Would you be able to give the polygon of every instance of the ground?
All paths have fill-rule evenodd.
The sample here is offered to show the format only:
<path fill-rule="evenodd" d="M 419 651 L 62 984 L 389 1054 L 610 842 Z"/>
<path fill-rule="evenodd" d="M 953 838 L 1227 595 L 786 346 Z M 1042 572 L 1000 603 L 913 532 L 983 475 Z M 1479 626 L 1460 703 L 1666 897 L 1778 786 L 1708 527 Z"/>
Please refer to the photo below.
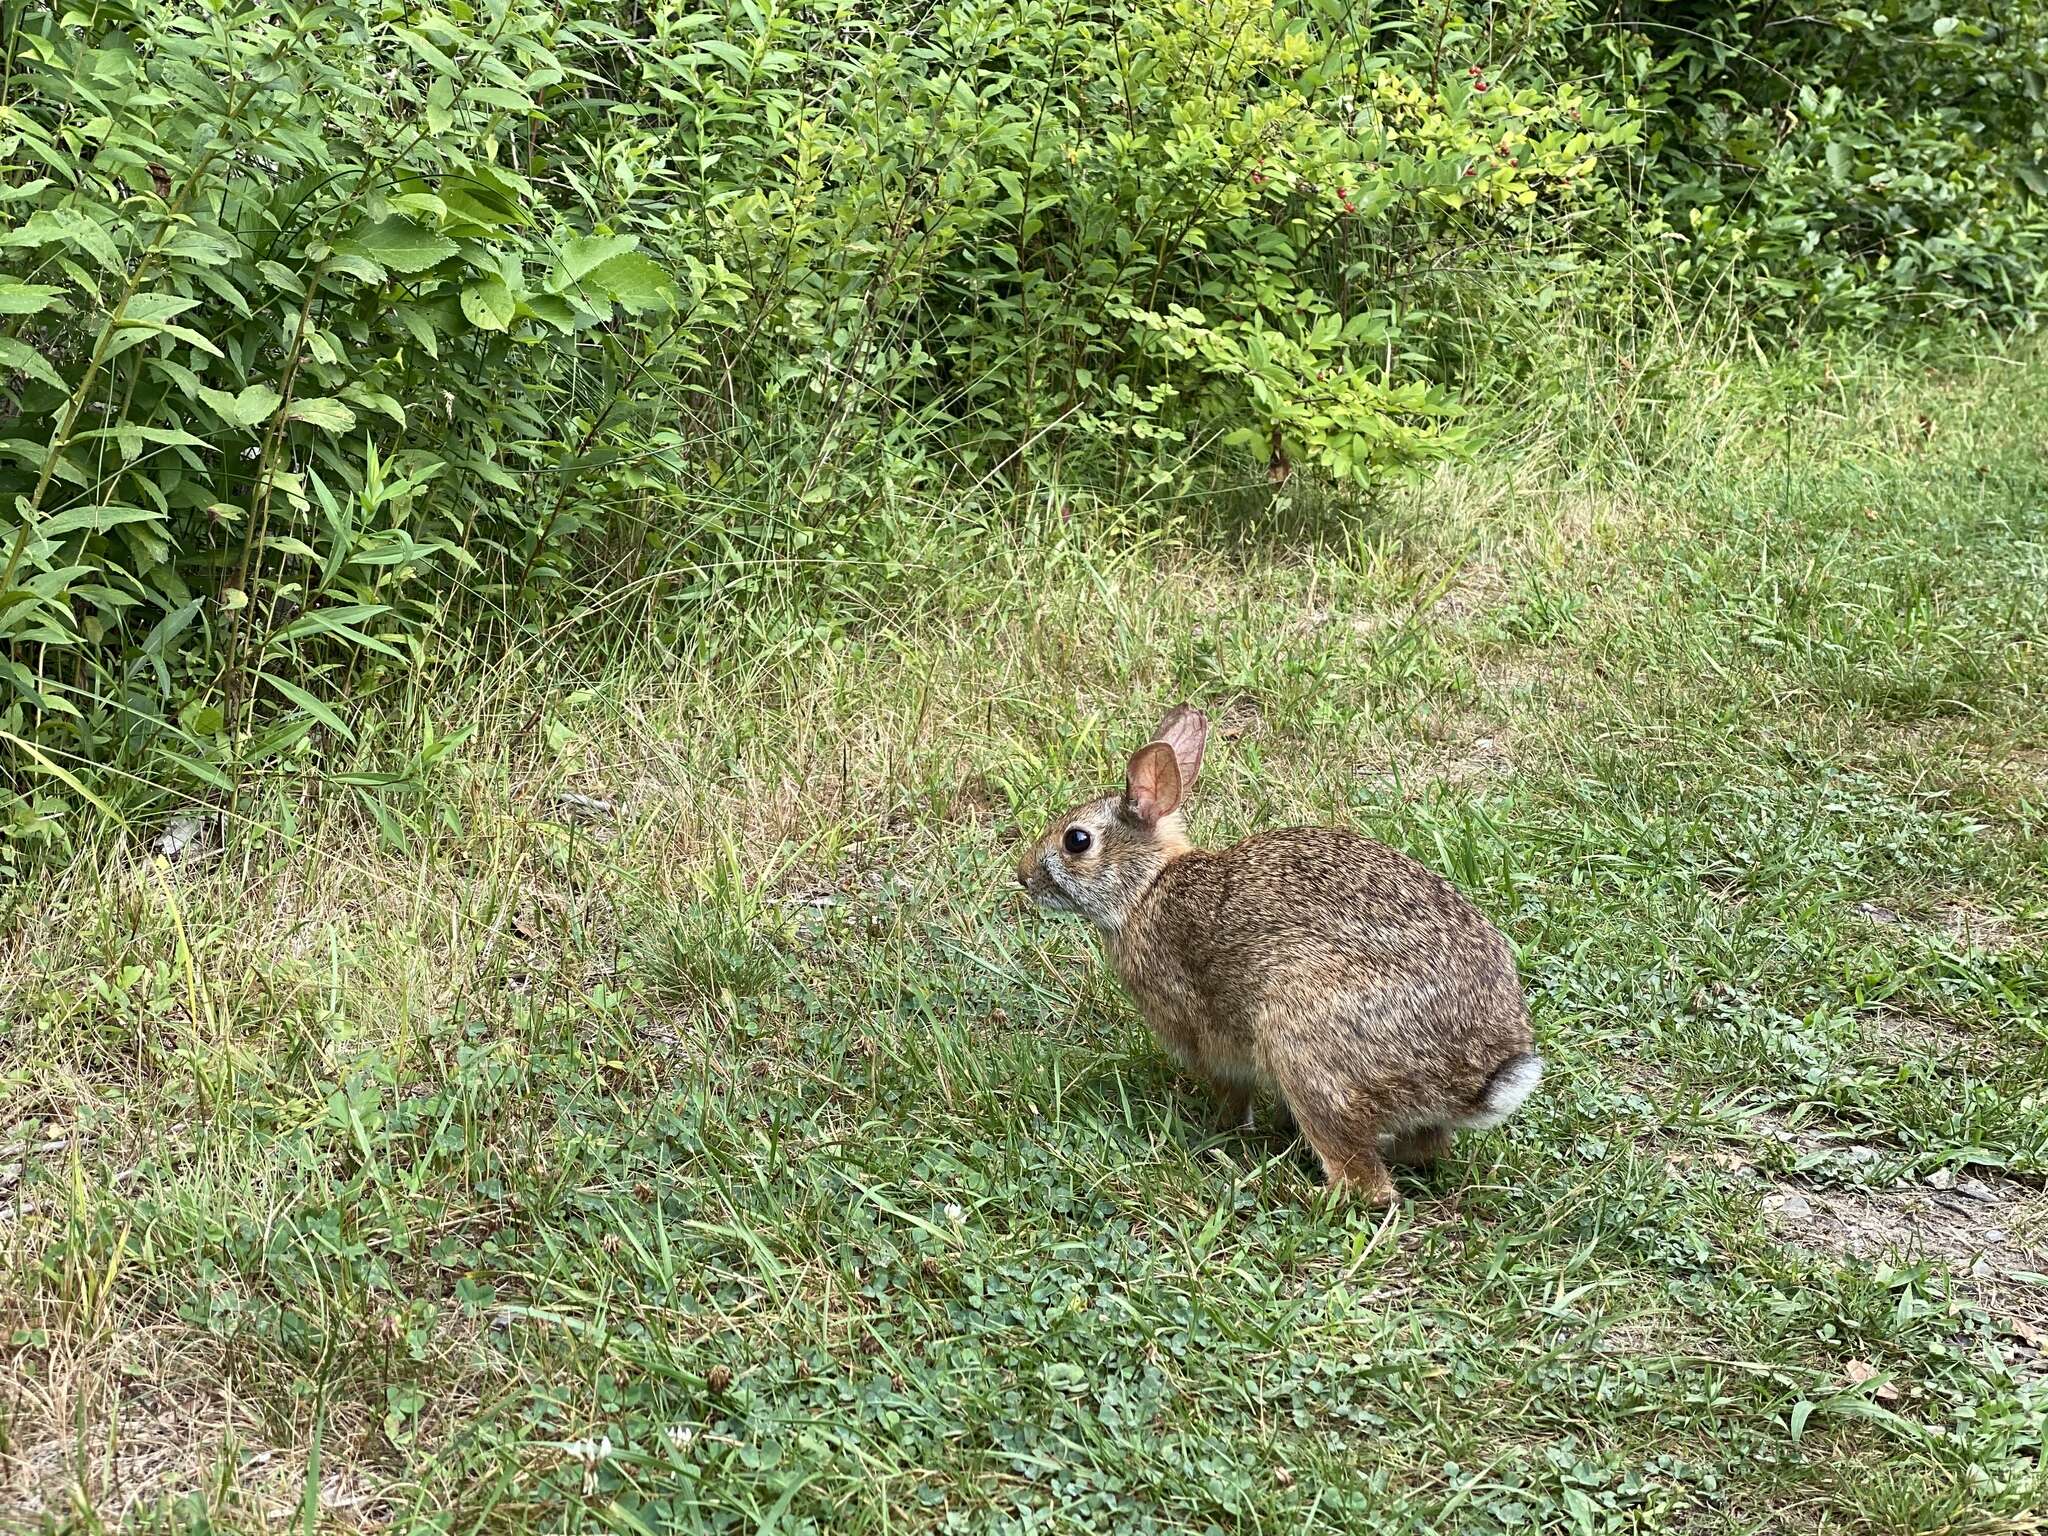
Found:
<path fill-rule="evenodd" d="M 2037 1531 L 2048 1500 L 2048 962 L 2044 632 L 2048 634 L 2048 369 L 2030 353 L 1943 363 L 1799 354 L 1773 365 L 1720 356 L 1604 377 L 1462 467 L 1361 509 L 1233 507 L 1171 518 L 1049 498 L 886 613 L 814 640 L 535 647 L 435 698 L 434 725 L 472 731 L 405 787 L 340 783 L 341 750 L 191 835 L 173 862 L 112 836 L 14 900 L 0 934 L 0 1527 L 561 1531 Z M 1239 1135 L 1161 1058 L 1078 928 L 1024 909 L 1007 872 L 1016 845 L 1065 804 L 1113 781 L 1138 732 L 1183 697 L 1219 718 L 1193 825 L 1209 841 L 1289 820 L 1354 824 L 1450 875 L 1516 942 L 1549 1075 L 1521 1117 L 1410 1176 L 1392 1213 L 1332 1206 L 1277 1114 Z"/>

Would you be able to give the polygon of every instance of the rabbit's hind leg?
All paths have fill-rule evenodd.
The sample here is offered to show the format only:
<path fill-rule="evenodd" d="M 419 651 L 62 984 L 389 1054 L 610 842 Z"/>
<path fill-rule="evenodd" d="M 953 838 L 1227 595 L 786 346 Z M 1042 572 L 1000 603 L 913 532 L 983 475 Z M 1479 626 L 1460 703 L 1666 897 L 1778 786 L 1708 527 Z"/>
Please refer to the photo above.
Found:
<path fill-rule="evenodd" d="M 1301 1064 L 1275 1061 L 1273 1078 L 1295 1122 L 1321 1162 L 1332 1195 L 1355 1196 L 1374 1206 L 1390 1205 L 1397 1198 L 1393 1182 L 1378 1148 L 1373 1118 L 1353 1106 L 1344 1090 Z"/>
<path fill-rule="evenodd" d="M 1408 1129 L 1395 1136 L 1387 1154 L 1387 1161 L 1397 1165 L 1411 1167 L 1428 1167 L 1448 1152 L 1451 1142 L 1449 1127 L 1439 1124 Z"/>

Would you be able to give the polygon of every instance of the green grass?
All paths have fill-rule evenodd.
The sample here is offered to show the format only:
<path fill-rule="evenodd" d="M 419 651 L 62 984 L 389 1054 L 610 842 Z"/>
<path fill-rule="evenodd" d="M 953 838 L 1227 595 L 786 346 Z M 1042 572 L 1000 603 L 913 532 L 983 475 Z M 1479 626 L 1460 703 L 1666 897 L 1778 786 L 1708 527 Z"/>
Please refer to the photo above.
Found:
<path fill-rule="evenodd" d="M 822 646 L 790 610 L 669 647 L 608 628 L 579 646 L 433 681 L 432 721 L 475 728 L 410 794 L 321 780 L 418 745 L 426 693 L 363 725 L 364 758 L 318 762 L 238 808 L 224 844 L 165 868 L 115 837 L 9 903 L 0 947 L 0 1524 L 12 1528 L 879 1531 L 2026 1531 L 2048 1503 L 2048 961 L 2048 671 L 2048 366 L 2028 353 L 1932 369 L 1867 354 L 1810 355 L 1773 365 L 1706 359 L 1590 376 L 1471 467 L 1345 520 L 1039 506 Z M 1320 1205 L 1310 1159 L 1280 1128 L 1221 1135 L 1099 967 L 1086 933 L 1021 909 L 1006 861 L 1051 812 L 1106 783 L 1163 704 L 1189 697 L 1219 717 L 1195 826 L 1209 840 L 1290 819 L 1354 823 L 1454 877 L 1517 941 L 1551 1075 L 1506 1132 L 1466 1139 L 1388 1215 Z M 573 820 L 563 790 L 616 802 L 615 819 Z"/>

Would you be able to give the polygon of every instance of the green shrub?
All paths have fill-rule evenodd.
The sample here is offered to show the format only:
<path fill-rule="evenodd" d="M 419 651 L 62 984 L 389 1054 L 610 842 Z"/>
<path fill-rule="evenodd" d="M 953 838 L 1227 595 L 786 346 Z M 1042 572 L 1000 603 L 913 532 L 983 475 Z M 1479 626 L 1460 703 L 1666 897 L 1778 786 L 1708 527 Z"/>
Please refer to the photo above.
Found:
<path fill-rule="evenodd" d="M 61 779 L 79 765 L 120 762 L 148 780 L 215 788 L 298 747 L 317 725 L 345 737 L 350 728 L 326 701 L 423 660 L 429 636 L 460 602 L 504 605 L 582 508 L 583 476 L 630 432 L 637 453 L 645 436 L 618 381 L 719 313 L 721 283 L 674 252 L 661 265 L 604 220 L 605 199 L 557 178 L 537 184 L 538 123 L 573 137 L 576 114 L 549 119 L 540 99 L 573 85 L 560 51 L 575 36 L 536 5 L 462 28 L 426 13 L 407 26 L 373 8 L 152 5 L 14 16 L 0 179 L 9 225 L 0 237 L 0 364 L 9 369 L 0 494 L 0 729 L 27 761 Z"/>
<path fill-rule="evenodd" d="M 89 797 L 233 796 L 262 775 L 327 771 L 355 728 L 351 703 L 479 646 L 511 647 L 590 608 L 737 623 L 801 612 L 804 641 L 904 590 L 931 553 L 1004 517 L 994 484 L 1094 484 L 1123 497 L 1306 476 L 1350 492 L 1462 451 L 1459 402 L 1530 362 L 1523 317 L 1598 293 L 1618 317 L 1644 258 L 1702 302 L 1728 292 L 1755 317 L 1864 321 L 1906 306 L 2022 321 L 2041 299 L 2043 9 L 1788 12 L 1725 4 L 1358 7 L 1352 0 L 1043 0 L 614 6 L 606 0 L 495 0 L 484 8 L 198 0 L 78 0 L 5 11 L 0 121 L 0 831 L 56 841 Z"/>
<path fill-rule="evenodd" d="M 1782 324 L 1874 324 L 1944 314 L 2007 325 L 2035 323 L 2048 292 L 2048 7 L 2039 0 L 1890 0 L 1889 5 L 1740 3 L 1723 0 L 1629 0 L 1586 31 L 1580 67 L 1617 74 L 1639 96 L 1649 122 L 1637 242 L 1695 294 L 1729 296 L 1754 318 Z"/>
<path fill-rule="evenodd" d="M 960 3 L 875 17 L 850 3 L 694 11 L 655 5 L 621 27 L 610 5 L 508 0 L 486 12 L 141 0 L 12 17 L 0 163 L 7 428 L 0 471 L 0 726 L 14 768 L 78 788 L 83 767 L 119 762 L 146 784 L 220 792 L 350 726 L 337 701 L 426 665 L 442 635 L 479 626 L 511 634 L 590 570 L 690 570 L 734 579 L 684 583 L 699 599 L 729 591 L 749 568 L 859 568 L 871 537 L 863 492 L 908 457 L 978 474 L 1065 454 L 1171 464 L 1217 439 L 1278 475 L 1295 463 L 1359 483 L 1454 451 L 1452 407 L 1400 313 L 1402 267 L 1537 224 L 1573 202 L 1630 126 L 1581 92 L 1511 85 L 1403 32 L 1363 33 L 1345 6 L 1126 0 L 1110 5 Z"/>

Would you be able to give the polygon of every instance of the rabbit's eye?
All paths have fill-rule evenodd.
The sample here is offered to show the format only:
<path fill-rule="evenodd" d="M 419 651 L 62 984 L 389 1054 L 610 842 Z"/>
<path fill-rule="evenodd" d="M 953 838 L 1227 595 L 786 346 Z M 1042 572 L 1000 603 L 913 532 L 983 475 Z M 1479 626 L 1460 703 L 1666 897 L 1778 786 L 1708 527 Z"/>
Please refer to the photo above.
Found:
<path fill-rule="evenodd" d="M 1078 855 L 1086 853 L 1093 843 L 1093 836 L 1087 829 L 1080 827 L 1071 827 L 1065 833 L 1062 841 L 1065 851 L 1070 855 Z"/>

